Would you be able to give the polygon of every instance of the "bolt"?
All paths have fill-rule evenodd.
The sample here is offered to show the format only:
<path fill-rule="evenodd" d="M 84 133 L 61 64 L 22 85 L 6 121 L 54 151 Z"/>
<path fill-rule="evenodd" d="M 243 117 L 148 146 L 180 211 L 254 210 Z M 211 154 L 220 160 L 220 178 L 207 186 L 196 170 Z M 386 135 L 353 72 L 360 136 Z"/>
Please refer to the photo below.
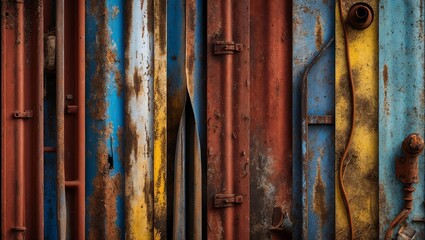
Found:
<path fill-rule="evenodd" d="M 417 133 L 411 133 L 413 134 L 409 134 L 404 140 L 402 146 L 403 149 L 406 153 L 416 155 L 420 154 L 423 150 L 425 146 L 425 143 L 423 138 Z"/>
<path fill-rule="evenodd" d="M 366 28 L 369 27 L 373 20 L 373 10 L 368 4 L 364 3 L 356 3 L 349 9 L 348 16 L 348 21 L 353 28 L 361 30 Z"/>

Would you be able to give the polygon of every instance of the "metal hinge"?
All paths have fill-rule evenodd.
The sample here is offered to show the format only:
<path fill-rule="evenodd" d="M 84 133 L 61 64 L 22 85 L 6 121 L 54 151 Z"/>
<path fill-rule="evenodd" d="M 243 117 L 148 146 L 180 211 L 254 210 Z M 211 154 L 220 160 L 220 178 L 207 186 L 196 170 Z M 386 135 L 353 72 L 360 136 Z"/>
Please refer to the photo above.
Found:
<path fill-rule="evenodd" d="M 241 204 L 243 201 L 243 196 L 238 195 L 234 194 L 216 194 L 214 197 L 214 207 L 217 208 L 222 208 L 233 207 L 238 204 Z"/>
<path fill-rule="evenodd" d="M 234 54 L 238 52 L 242 51 L 243 44 L 232 42 L 234 41 L 218 41 L 214 43 L 214 54 L 217 55 L 221 55 Z"/>
<path fill-rule="evenodd" d="M 28 119 L 33 118 L 33 111 L 31 110 L 27 110 L 22 112 L 18 111 L 17 111 L 13 113 L 13 117 L 17 119 Z"/>

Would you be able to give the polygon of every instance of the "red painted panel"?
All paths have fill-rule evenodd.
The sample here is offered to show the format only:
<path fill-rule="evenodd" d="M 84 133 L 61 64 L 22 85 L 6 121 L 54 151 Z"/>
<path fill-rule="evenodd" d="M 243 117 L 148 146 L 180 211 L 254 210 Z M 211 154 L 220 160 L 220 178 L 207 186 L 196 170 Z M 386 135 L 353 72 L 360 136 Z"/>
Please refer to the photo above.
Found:
<path fill-rule="evenodd" d="M 292 27 L 292 5 L 291 1 L 272 0 L 268 1 L 256 0 L 251 0 L 250 59 L 250 86 L 250 135 L 251 203 L 251 239 L 282 239 L 282 234 L 286 239 L 291 237 L 289 232 L 278 229 L 270 231 L 271 226 L 277 224 L 279 220 L 272 222 L 274 208 L 280 208 L 281 212 L 277 211 L 276 214 L 285 213 L 291 216 L 292 208 L 292 112 L 292 71 L 292 63 L 291 59 L 292 39 L 291 31 Z"/>
<path fill-rule="evenodd" d="M 249 234 L 249 215 L 250 199 L 249 184 L 250 180 L 249 161 L 249 127 L 250 122 L 249 93 L 250 89 L 249 80 L 249 0 L 223 0 L 221 1 L 208 1 L 207 12 L 207 124 L 207 212 L 207 233 L 208 239 L 245 239 Z M 232 207 L 220 208 L 214 208 L 214 198 L 217 194 L 235 194 L 243 197 L 243 202 Z M 233 54 L 214 55 L 214 44 L 218 41 L 233 41 L 238 44 L 243 44 L 242 50 Z"/>

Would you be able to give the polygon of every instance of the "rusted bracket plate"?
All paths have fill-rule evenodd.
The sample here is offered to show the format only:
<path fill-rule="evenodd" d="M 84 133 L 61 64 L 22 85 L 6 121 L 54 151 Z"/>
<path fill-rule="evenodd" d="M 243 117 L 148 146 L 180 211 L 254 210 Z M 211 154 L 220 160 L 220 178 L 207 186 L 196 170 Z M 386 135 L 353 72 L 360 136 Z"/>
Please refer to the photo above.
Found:
<path fill-rule="evenodd" d="M 216 208 L 220 208 L 233 207 L 237 205 L 238 204 L 242 204 L 243 200 L 243 196 L 238 195 L 234 194 L 216 194 L 214 197 L 214 207 Z"/>
<path fill-rule="evenodd" d="M 243 44 L 236 43 L 232 41 L 216 41 L 213 46 L 214 46 L 214 54 L 217 55 L 221 55 L 234 54 L 239 52 L 242 51 L 243 45 Z"/>
<path fill-rule="evenodd" d="M 33 118 L 33 111 L 31 110 L 27 110 L 22 112 L 17 111 L 13 113 L 13 117 L 16 119 L 28 119 Z"/>

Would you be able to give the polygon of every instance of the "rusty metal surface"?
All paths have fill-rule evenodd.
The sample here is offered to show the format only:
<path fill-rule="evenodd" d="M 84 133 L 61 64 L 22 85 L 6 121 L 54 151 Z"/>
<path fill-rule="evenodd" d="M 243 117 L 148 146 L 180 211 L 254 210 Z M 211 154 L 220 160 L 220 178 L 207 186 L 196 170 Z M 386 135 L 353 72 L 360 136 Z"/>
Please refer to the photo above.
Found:
<path fill-rule="evenodd" d="M 125 191 L 126 213 L 125 217 L 126 227 L 126 238 L 135 239 L 153 239 L 153 218 L 154 214 L 153 189 L 153 180 L 154 171 L 153 167 L 154 127 L 154 54 L 153 49 L 155 44 L 153 36 L 154 16 L 153 0 L 137 2 L 126 3 L 126 21 L 127 19 L 125 39 L 126 43 L 125 48 L 126 61 L 125 62 L 125 85 L 124 89 L 125 101 L 125 139 L 126 143 L 125 156 Z"/>
<path fill-rule="evenodd" d="M 336 34 L 335 81 L 335 152 L 336 166 L 339 170 L 340 163 L 350 138 L 350 129 L 354 123 L 353 133 L 344 164 L 342 174 L 338 170 L 338 175 L 334 180 L 339 183 L 341 174 L 351 211 L 351 217 L 354 225 L 349 226 L 349 215 L 343 199 L 343 195 L 339 184 L 336 185 L 335 200 L 336 222 L 336 239 L 344 239 L 351 236 L 349 232 L 353 231 L 352 238 L 378 238 L 378 210 L 379 206 L 378 197 L 378 153 L 382 151 L 378 147 L 378 23 L 375 19 L 369 27 L 363 30 L 358 30 L 347 24 L 347 17 L 350 7 L 358 1 L 344 0 L 342 5 L 343 23 L 340 19 L 338 4 L 336 9 L 335 28 Z M 350 73 L 346 58 L 347 44 L 349 48 L 349 59 L 351 63 L 353 88 L 350 83 Z M 378 0 L 363 1 L 370 5 L 375 13 L 378 11 Z M 343 25 L 347 26 L 347 43 L 344 39 Z M 354 89 L 354 95 L 352 99 L 351 89 Z"/>
<path fill-rule="evenodd" d="M 396 158 L 402 156 L 401 143 L 408 134 L 416 132 L 423 136 L 424 132 L 424 23 L 424 1 L 391 1 L 385 0 L 379 2 L 379 128 L 379 233 L 383 238 L 391 222 L 404 207 L 403 194 L 404 184 L 397 179 L 396 170 Z M 417 184 L 414 185 L 413 202 L 412 211 L 406 221 L 409 226 L 417 231 L 416 239 L 425 239 L 425 224 L 420 221 L 416 222 L 411 220 L 424 218 L 425 179 L 424 172 L 424 159 L 422 154 L 419 159 Z M 397 227 L 394 231 L 398 231 Z"/>
<path fill-rule="evenodd" d="M 42 195 L 36 195 L 42 193 L 42 178 L 37 171 L 41 167 L 42 159 L 34 146 L 40 146 L 40 123 L 40 114 L 39 109 L 40 105 L 39 96 L 36 92 L 40 85 L 40 77 L 42 77 L 42 69 L 40 69 L 39 45 L 40 32 L 43 28 L 39 23 L 40 11 L 39 2 L 21 2 L 1 1 L 1 17 L 2 79 L 1 93 L 2 125 L 1 149 L 2 154 L 1 169 L 2 176 L 1 181 L 2 188 L 1 201 L 1 239 L 22 239 L 26 236 L 43 236 L 43 209 L 38 209 L 42 202 Z M 13 112 L 30 112 L 31 110 L 34 114 L 33 118 L 13 118 Z"/>
<path fill-rule="evenodd" d="M 56 133 L 56 162 L 57 168 L 56 172 L 57 214 L 57 222 L 58 240 L 65 240 L 67 232 L 67 211 L 65 189 L 65 118 L 64 114 L 65 106 L 65 39 L 65 23 L 64 17 L 65 9 L 65 4 L 64 0 L 56 0 L 55 4 L 56 8 L 56 62 L 56 122 L 57 126 Z"/>
<path fill-rule="evenodd" d="M 293 98 L 292 110 L 293 116 L 293 165 L 293 220 L 294 224 L 293 239 L 335 239 L 334 182 L 334 100 L 334 46 L 330 41 L 334 36 L 334 30 L 335 16 L 334 11 L 335 1 L 295 1 L 293 5 L 293 14 L 292 18 L 293 24 L 293 80 L 292 84 Z M 323 49 L 326 45 L 330 45 L 327 49 Z M 305 89 L 302 88 L 303 80 Z"/>
<path fill-rule="evenodd" d="M 250 95 L 249 64 L 250 55 L 249 46 L 250 31 L 249 24 L 250 5 L 248 0 L 240 1 L 225 0 L 221 1 L 208 1 L 207 6 L 207 132 L 207 236 L 211 239 L 238 239 L 247 238 L 250 233 L 250 161 L 250 148 L 249 144 L 250 128 L 250 108 L 249 99 Z M 218 209 L 214 207 L 214 194 L 238 194 L 244 197 L 244 202 L 238 206 Z M 216 41 L 233 41 L 244 46 L 244 50 L 236 54 L 226 55 L 213 55 L 213 46 Z"/>
<path fill-rule="evenodd" d="M 125 135 L 124 113 L 124 64 L 125 60 L 124 49 L 124 18 L 125 14 L 124 1 L 119 0 L 103 1 L 86 1 L 86 47 L 87 51 L 86 104 L 87 113 L 86 118 L 87 133 L 86 152 L 86 205 L 87 209 L 86 220 L 86 239 L 125 239 L 124 210 L 124 152 L 128 149 L 124 149 L 124 142 L 129 146 L 133 147 L 132 142 L 126 140 L 136 136 Z"/>
<path fill-rule="evenodd" d="M 22 239 L 26 236 L 38 236 L 43 233 L 37 229 L 41 229 L 43 222 L 36 219 L 42 219 L 42 210 L 38 209 L 37 201 L 41 201 L 37 195 L 40 191 L 40 175 L 36 173 L 36 169 L 41 166 L 36 162 L 40 159 L 35 149 L 37 142 L 36 134 L 38 125 L 35 118 L 13 118 L 13 112 L 35 111 L 40 106 L 36 104 L 36 93 L 37 85 L 34 76 L 40 77 L 40 72 L 38 68 L 37 45 L 40 26 L 37 21 L 39 14 L 37 10 L 38 2 L 21 2 L 1 1 L 1 30 L 2 66 L 1 107 L 2 111 L 1 118 L 2 129 L 1 148 L 2 157 L 1 168 L 1 239 Z M 40 116 L 37 110 L 35 117 Z"/>
<path fill-rule="evenodd" d="M 246 84 L 249 84 L 249 99 L 233 97 L 239 109 L 243 110 L 242 103 L 250 106 L 249 118 L 250 128 L 249 143 L 250 141 L 249 166 L 245 171 L 251 171 L 249 176 L 239 175 L 241 179 L 250 177 L 250 199 L 244 199 L 242 205 L 250 203 L 250 239 L 279 239 L 291 237 L 292 228 L 286 232 L 272 230 L 274 208 L 279 208 L 292 220 L 292 110 L 291 106 L 292 102 L 292 6 L 291 1 L 270 0 L 272 1 L 251 0 L 250 5 L 250 46 L 243 46 L 242 51 L 250 51 L 250 74 Z M 244 123 L 239 122 L 235 124 L 236 129 Z M 249 63 L 243 62 L 236 69 Z M 243 95 L 248 91 L 241 89 Z"/>

